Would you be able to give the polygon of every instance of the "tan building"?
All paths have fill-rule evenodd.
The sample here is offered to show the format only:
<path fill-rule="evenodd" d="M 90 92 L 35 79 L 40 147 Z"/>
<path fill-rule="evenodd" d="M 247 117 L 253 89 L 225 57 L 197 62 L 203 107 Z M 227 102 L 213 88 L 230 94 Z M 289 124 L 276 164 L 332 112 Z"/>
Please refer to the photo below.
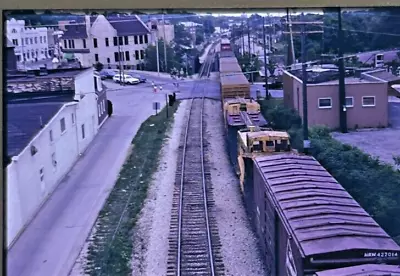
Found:
<path fill-rule="evenodd" d="M 346 104 L 345 108 L 347 115 L 347 124 L 349 129 L 361 128 L 388 127 L 388 92 L 390 87 L 388 81 L 375 76 L 369 72 L 363 73 L 360 72 L 352 77 L 346 77 L 345 81 L 346 91 Z M 308 69 L 307 102 L 308 100 L 308 126 L 323 125 L 336 129 L 340 127 L 339 115 L 340 109 L 345 107 L 339 107 L 339 90 L 338 69 L 325 69 L 315 67 Z M 284 71 L 283 78 L 284 102 L 285 106 L 292 108 L 298 111 L 301 117 L 303 118 L 302 74 L 301 70 L 294 70 L 292 71 Z"/>

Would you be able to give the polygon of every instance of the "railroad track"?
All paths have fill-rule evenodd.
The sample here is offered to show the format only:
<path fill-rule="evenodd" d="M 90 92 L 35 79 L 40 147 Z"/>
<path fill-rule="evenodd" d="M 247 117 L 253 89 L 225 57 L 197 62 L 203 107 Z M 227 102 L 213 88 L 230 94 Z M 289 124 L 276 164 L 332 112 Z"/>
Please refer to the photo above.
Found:
<path fill-rule="evenodd" d="M 180 148 L 173 200 L 169 240 L 170 244 L 167 273 L 168 276 L 213 275 L 224 275 L 224 268 L 220 251 L 221 245 L 219 239 L 217 224 L 213 214 L 214 202 L 212 198 L 212 190 L 208 163 L 204 154 L 206 146 L 203 140 L 204 123 L 203 119 L 204 101 L 204 85 L 200 84 L 201 80 L 196 83 L 192 93 L 189 115 Z M 201 77 L 208 76 L 211 64 L 209 56 L 200 73 Z M 196 96 L 195 92 L 201 92 Z"/>

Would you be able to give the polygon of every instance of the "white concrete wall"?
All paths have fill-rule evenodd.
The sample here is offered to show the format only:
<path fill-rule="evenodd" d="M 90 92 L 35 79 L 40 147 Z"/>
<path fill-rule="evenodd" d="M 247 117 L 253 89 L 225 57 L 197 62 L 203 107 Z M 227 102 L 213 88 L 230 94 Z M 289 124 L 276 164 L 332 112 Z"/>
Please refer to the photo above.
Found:
<path fill-rule="evenodd" d="M 8 199 L 7 210 L 8 221 L 7 223 L 8 247 L 25 226 L 32 218 L 36 213 L 40 207 L 76 162 L 79 156 L 89 145 L 97 133 L 98 125 L 98 120 L 96 95 L 94 92 L 94 76 L 92 70 L 86 70 L 77 76 L 75 82 L 77 93 L 86 95 L 78 102 L 67 103 L 52 119 L 21 153 L 7 168 L 7 195 Z M 62 134 L 61 130 L 60 119 L 65 118 L 66 129 Z M 39 151 L 32 157 L 30 150 L 30 145 L 34 145 Z M 44 174 L 43 181 L 41 180 L 40 171 L 43 167 Z M 55 155 L 56 165 L 54 165 L 52 157 L 53 152 Z M 84 125 L 85 137 L 82 136 L 82 125 Z M 53 141 L 50 138 L 50 131 L 52 131 Z"/>

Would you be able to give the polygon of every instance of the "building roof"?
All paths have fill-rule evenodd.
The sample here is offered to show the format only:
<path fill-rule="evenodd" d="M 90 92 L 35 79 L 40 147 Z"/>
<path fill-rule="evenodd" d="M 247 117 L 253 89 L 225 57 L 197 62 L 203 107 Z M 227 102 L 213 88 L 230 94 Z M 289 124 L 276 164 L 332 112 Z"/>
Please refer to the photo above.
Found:
<path fill-rule="evenodd" d="M 400 252 L 400 248 L 390 237 L 350 195 L 322 166 L 319 162 L 312 157 L 288 153 L 277 155 L 259 157 L 255 159 L 255 165 L 260 173 L 269 196 L 277 207 L 277 212 L 289 234 L 293 239 L 303 256 L 308 257 L 318 254 L 327 254 L 335 252 L 355 250 L 392 250 Z"/>
<path fill-rule="evenodd" d="M 136 16 L 109 16 L 105 17 L 116 31 L 118 36 L 124 36 L 135 35 L 148 34 L 149 30 L 141 20 Z M 81 24 L 71 25 L 65 25 L 66 30 L 63 35 L 63 39 L 71 39 L 88 38 L 85 22 L 85 17 L 77 22 Z M 90 16 L 90 28 L 99 16 L 103 16 L 102 14 L 97 16 Z"/>
<path fill-rule="evenodd" d="M 342 268 L 327 270 L 319 272 L 316 272 L 316 276 L 360 276 L 400 276 L 400 266 L 395 265 L 377 264 L 364 264 L 366 265 L 361 265 Z"/>
<path fill-rule="evenodd" d="M 388 71 L 384 69 L 379 69 L 381 70 L 377 70 L 366 72 L 366 74 L 367 74 L 374 77 L 381 79 L 385 81 L 391 82 L 395 81 L 399 81 L 400 80 L 400 76 L 397 76 Z"/>
<path fill-rule="evenodd" d="M 12 104 L 7 104 L 7 153 L 9 157 L 16 156 L 22 152 L 30 142 L 65 104 L 61 102 L 49 102 L 47 103 L 34 103 Z"/>
<path fill-rule="evenodd" d="M 360 62 L 367 64 L 373 64 L 375 61 L 375 55 L 378 54 L 384 54 L 383 59 L 385 63 L 388 62 L 390 62 L 394 60 L 398 60 L 397 52 L 399 52 L 400 50 L 398 49 L 393 49 L 395 50 L 381 51 L 373 51 L 360 53 L 356 54 Z"/>

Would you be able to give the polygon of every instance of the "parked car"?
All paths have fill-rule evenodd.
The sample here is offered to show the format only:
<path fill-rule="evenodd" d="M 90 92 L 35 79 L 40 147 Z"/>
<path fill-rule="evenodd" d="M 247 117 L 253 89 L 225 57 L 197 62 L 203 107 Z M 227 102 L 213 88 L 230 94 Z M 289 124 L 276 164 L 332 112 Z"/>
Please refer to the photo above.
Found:
<path fill-rule="evenodd" d="M 124 75 L 116 74 L 115 76 L 114 74 L 113 80 L 118 83 L 123 82 L 121 83 L 130 84 L 139 84 L 140 82 L 141 81 L 137 78 L 135 78 L 130 75 Z"/>
<path fill-rule="evenodd" d="M 132 70 L 130 71 L 126 71 L 126 75 L 127 74 L 135 78 L 139 79 L 141 83 L 146 83 L 147 81 L 147 79 L 141 75 Z"/>
<path fill-rule="evenodd" d="M 110 69 L 104 69 L 100 71 L 100 76 L 102 80 L 107 79 L 113 79 L 113 78 L 116 74 L 116 72 L 114 70 Z"/>

